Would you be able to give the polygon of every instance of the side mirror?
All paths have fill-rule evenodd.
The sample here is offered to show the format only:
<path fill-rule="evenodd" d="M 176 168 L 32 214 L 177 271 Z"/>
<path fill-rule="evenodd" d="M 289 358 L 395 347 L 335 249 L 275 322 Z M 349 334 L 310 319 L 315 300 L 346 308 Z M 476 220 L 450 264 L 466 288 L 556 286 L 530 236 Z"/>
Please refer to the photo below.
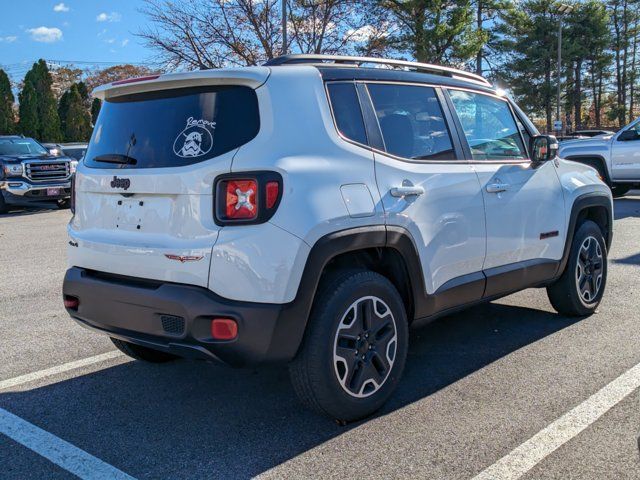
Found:
<path fill-rule="evenodd" d="M 556 137 L 549 135 L 538 135 L 531 138 L 531 155 L 533 163 L 541 163 L 553 159 L 557 156 L 559 145 Z"/>
<path fill-rule="evenodd" d="M 633 128 L 631 129 L 625 130 L 621 132 L 618 136 L 617 140 L 620 141 L 629 141 L 638 140 L 640 137 L 637 131 Z"/>

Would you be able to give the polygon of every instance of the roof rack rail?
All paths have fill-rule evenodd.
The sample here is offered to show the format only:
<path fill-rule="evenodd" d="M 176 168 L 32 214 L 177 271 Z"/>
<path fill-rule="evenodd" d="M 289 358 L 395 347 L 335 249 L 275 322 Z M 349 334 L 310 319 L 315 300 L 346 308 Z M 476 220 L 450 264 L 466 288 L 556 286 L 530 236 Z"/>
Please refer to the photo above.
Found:
<path fill-rule="evenodd" d="M 398 60 L 392 60 L 369 57 L 331 55 L 311 54 L 289 54 L 274 58 L 263 64 L 266 66 L 273 66 L 299 64 L 320 63 L 326 63 L 343 64 L 359 66 L 363 64 L 373 64 L 386 65 L 394 67 L 400 67 L 424 73 L 440 75 L 471 81 L 488 86 L 492 86 L 490 82 L 481 76 L 470 72 L 449 67 L 423 63 Z"/>

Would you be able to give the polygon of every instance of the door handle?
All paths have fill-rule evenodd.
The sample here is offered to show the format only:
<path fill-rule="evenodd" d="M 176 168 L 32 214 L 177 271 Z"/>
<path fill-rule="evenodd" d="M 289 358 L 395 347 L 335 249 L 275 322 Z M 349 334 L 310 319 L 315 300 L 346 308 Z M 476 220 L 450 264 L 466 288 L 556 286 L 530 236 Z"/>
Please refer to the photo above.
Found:
<path fill-rule="evenodd" d="M 424 188 L 417 186 L 402 186 L 400 187 L 395 187 L 390 190 L 391 196 L 395 197 L 418 196 L 424 194 Z"/>
<path fill-rule="evenodd" d="M 486 187 L 486 191 L 489 193 L 498 193 L 506 191 L 508 189 L 509 185 L 505 183 L 491 183 L 493 184 L 488 184 Z"/>

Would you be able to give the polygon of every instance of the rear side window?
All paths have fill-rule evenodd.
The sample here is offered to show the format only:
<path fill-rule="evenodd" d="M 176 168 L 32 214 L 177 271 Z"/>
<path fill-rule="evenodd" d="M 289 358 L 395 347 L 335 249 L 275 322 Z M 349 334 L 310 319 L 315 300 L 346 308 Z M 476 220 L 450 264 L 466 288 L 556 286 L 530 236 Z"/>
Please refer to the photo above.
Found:
<path fill-rule="evenodd" d="M 449 131 L 446 124 L 441 107 L 434 89 L 430 87 L 384 84 L 369 84 L 368 88 L 379 123 L 387 152 L 400 157 L 419 160 L 452 160 L 456 158 Z"/>
<path fill-rule="evenodd" d="M 327 87 L 334 116 L 337 128 L 341 135 L 348 139 L 364 145 L 368 145 L 364 123 L 356 90 L 354 83 L 329 83 Z"/>
<path fill-rule="evenodd" d="M 527 152 L 524 146 L 521 135 L 507 101 L 482 94 L 465 91 L 450 90 L 449 94 L 462 126 L 474 160 L 523 160 L 527 158 Z"/>
<path fill-rule="evenodd" d="M 259 116 L 257 96 L 252 88 L 241 86 L 221 86 L 172 90 L 119 97 L 104 102 L 85 159 L 86 165 L 96 168 L 150 168 L 183 166 L 207 160 L 228 152 L 246 143 L 255 137 L 259 130 Z"/>

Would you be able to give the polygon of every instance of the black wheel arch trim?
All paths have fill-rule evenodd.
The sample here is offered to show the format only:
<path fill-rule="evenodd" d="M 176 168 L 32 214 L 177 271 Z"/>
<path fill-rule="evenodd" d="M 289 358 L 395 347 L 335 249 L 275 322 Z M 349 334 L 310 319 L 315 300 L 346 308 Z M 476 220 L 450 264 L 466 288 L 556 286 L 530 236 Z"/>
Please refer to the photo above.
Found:
<path fill-rule="evenodd" d="M 603 234 L 607 249 L 609 251 L 613 237 L 613 220 L 614 220 L 611 201 L 608 196 L 600 192 L 590 192 L 578 196 L 574 201 L 571 209 L 564 249 L 563 254 L 556 273 L 557 278 L 563 273 L 568 261 L 575 232 L 577 228 L 577 223 L 581 213 L 586 210 L 593 207 L 601 207 L 605 209 L 607 218 L 607 223 L 606 230 Z"/>
<path fill-rule="evenodd" d="M 611 185 L 612 181 L 610 177 L 609 170 L 607 166 L 605 158 L 601 155 L 597 154 L 591 154 L 589 155 L 571 155 L 562 158 L 570 161 L 574 161 L 580 163 L 590 166 L 585 160 L 595 160 L 602 163 L 603 171 L 605 177 L 604 181 L 609 185 Z"/>

